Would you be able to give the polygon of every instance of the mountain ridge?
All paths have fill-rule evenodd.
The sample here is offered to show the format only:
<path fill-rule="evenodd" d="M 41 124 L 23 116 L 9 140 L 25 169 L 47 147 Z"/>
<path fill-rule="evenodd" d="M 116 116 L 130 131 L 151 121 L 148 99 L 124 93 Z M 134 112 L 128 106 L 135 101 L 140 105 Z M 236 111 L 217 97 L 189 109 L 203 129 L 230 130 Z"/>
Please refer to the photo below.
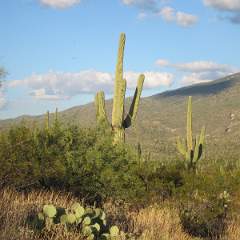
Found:
<path fill-rule="evenodd" d="M 167 151 L 173 151 L 175 142 L 176 136 L 185 136 L 186 114 L 186 108 L 187 98 L 189 95 L 193 96 L 193 124 L 194 132 L 198 133 L 201 127 L 205 125 L 207 129 L 207 140 L 210 144 L 225 144 L 225 142 L 234 142 L 233 146 L 237 146 L 240 138 L 240 73 L 238 73 L 210 82 L 197 84 L 168 91 L 148 97 L 142 98 L 140 102 L 140 106 L 136 123 L 134 127 L 126 130 L 127 140 L 131 143 L 141 142 L 148 149 L 157 150 L 162 152 Z M 66 124 L 77 124 L 83 126 L 90 127 L 96 124 L 95 110 L 93 102 L 80 106 L 76 106 L 66 110 L 59 112 L 59 119 Z M 16 125 L 23 120 L 32 124 L 43 124 L 45 116 L 41 115 L 38 116 L 27 116 L 9 120 L 0 120 L 0 129 L 5 129 L 12 125 Z M 111 114 L 112 100 L 106 100 L 106 108 L 110 120 Z M 131 99 L 127 97 L 126 104 L 128 109 Z M 54 119 L 53 114 L 51 114 L 51 120 Z M 158 141 L 158 147 L 154 147 Z M 240 145 L 238 153 L 240 154 Z"/>

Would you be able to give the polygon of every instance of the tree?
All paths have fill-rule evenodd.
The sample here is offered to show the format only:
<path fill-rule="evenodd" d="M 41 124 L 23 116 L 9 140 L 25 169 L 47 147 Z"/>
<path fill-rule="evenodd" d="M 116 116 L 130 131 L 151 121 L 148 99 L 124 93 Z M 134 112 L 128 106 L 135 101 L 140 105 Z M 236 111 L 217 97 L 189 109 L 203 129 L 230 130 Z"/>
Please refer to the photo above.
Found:
<path fill-rule="evenodd" d="M 0 78 L 3 78 L 6 74 L 6 72 L 4 68 L 2 67 L 0 67 Z"/>

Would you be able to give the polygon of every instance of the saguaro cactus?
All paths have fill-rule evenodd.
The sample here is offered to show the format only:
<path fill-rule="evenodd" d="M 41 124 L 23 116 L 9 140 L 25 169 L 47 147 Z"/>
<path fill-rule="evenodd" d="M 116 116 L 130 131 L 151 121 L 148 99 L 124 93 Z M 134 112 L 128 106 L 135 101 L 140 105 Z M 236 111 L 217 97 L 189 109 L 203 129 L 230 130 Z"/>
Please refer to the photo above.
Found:
<path fill-rule="evenodd" d="M 50 125 L 50 112 L 48 111 L 46 112 L 45 121 L 45 128 L 48 132 Z"/>
<path fill-rule="evenodd" d="M 133 100 L 130 107 L 129 112 L 125 118 L 124 117 L 125 103 L 126 81 L 123 77 L 123 60 L 124 56 L 125 38 L 126 40 L 125 34 L 122 33 L 120 37 L 117 62 L 115 77 L 115 82 L 114 93 L 112 115 L 112 123 L 111 125 L 114 137 L 114 143 L 125 142 L 125 129 L 131 126 L 132 122 L 135 120 L 137 113 L 141 94 L 145 77 L 143 74 L 140 75 L 138 81 Z M 96 94 L 95 101 L 97 120 L 98 123 L 105 123 L 110 125 L 108 122 L 105 107 L 105 99 L 104 92 L 101 91 Z"/>
<path fill-rule="evenodd" d="M 192 97 L 190 96 L 188 100 L 187 122 L 187 131 L 186 140 L 182 139 L 181 140 L 179 136 L 177 139 L 177 147 L 179 152 L 185 157 L 187 166 L 189 170 L 190 169 L 195 170 L 196 168 L 197 163 L 201 157 L 202 156 L 204 140 L 205 138 L 205 127 L 202 127 L 200 135 L 201 136 L 197 135 L 195 139 L 193 139 L 192 128 Z"/>

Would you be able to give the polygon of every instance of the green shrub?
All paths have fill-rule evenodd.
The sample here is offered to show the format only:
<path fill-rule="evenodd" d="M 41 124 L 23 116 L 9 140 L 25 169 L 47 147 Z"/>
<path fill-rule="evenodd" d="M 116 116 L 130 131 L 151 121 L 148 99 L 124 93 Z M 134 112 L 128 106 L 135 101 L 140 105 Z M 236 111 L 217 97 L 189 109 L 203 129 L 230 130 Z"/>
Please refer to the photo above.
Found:
<path fill-rule="evenodd" d="M 182 226 L 185 231 L 193 236 L 198 237 L 214 239 L 218 239 L 223 233 L 226 227 L 226 220 L 229 200 L 228 195 L 226 191 L 217 198 L 211 200 L 203 198 L 196 193 L 195 198 L 190 201 L 186 204 L 182 204 L 180 211 L 180 217 Z"/>
<path fill-rule="evenodd" d="M 0 175 L 0 186 L 10 185 L 19 186 L 32 183 L 34 180 L 34 176 L 38 175 L 39 166 L 38 165 L 34 153 L 36 148 L 34 140 L 34 135 L 32 131 L 23 124 L 12 128 L 8 132 L 1 133 L 0 138 L 0 164 L 1 168 Z"/>
<path fill-rule="evenodd" d="M 113 145 L 111 137 L 109 134 L 101 129 L 86 129 L 75 126 L 65 127 L 59 124 L 47 129 L 31 129 L 23 125 L 11 128 L 8 132 L 2 133 L 0 137 L 0 162 L 1 166 L 0 177 L 0 183 L 7 185 L 12 185 L 20 189 L 24 189 L 30 187 L 39 187 L 61 189 L 71 191 L 86 199 L 90 203 L 101 203 L 103 199 L 110 197 L 113 198 L 119 198 L 127 200 L 136 199 L 142 194 L 143 184 L 141 180 L 136 174 L 137 168 L 137 163 L 134 155 L 129 147 L 125 145 L 119 146 Z"/>
<path fill-rule="evenodd" d="M 162 165 L 161 162 L 151 161 L 149 162 L 145 162 L 139 166 L 138 172 L 139 178 L 143 181 L 145 189 L 146 194 L 145 195 L 146 200 L 149 201 L 148 197 L 153 199 L 158 198 L 164 200 L 170 197 L 175 193 L 177 188 L 181 187 L 183 184 L 183 178 L 182 173 L 185 168 L 183 162 L 175 162 Z"/>

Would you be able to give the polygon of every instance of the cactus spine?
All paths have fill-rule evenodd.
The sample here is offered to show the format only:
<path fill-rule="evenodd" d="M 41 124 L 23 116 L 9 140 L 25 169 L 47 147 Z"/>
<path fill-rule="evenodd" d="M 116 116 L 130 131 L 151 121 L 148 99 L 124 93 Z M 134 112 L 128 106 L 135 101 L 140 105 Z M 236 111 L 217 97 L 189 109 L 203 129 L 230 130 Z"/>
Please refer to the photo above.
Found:
<path fill-rule="evenodd" d="M 113 138 L 114 143 L 121 143 L 125 142 L 125 129 L 131 126 L 135 119 L 137 114 L 141 94 L 145 77 L 143 74 L 140 75 L 138 81 L 134 96 L 131 104 L 129 112 L 124 120 L 125 107 L 125 103 L 126 81 L 123 77 L 123 63 L 125 43 L 126 38 L 123 32 L 120 37 L 116 69 L 115 78 L 115 82 L 114 93 L 112 115 L 112 123 L 111 125 L 113 133 Z M 105 108 L 105 97 L 103 92 L 97 92 L 95 99 L 95 103 L 97 119 L 98 124 L 103 122 L 108 124 L 107 116 Z"/>
<path fill-rule="evenodd" d="M 192 128 L 192 98 L 190 95 L 188 100 L 187 121 L 187 130 L 186 141 L 183 139 L 182 141 L 178 136 L 177 141 L 177 148 L 178 150 L 185 158 L 188 170 L 189 169 L 196 170 L 196 167 L 197 163 L 201 157 L 202 156 L 204 140 L 205 140 L 205 127 L 202 127 L 200 135 L 201 136 L 197 135 L 195 139 L 193 139 Z"/>

